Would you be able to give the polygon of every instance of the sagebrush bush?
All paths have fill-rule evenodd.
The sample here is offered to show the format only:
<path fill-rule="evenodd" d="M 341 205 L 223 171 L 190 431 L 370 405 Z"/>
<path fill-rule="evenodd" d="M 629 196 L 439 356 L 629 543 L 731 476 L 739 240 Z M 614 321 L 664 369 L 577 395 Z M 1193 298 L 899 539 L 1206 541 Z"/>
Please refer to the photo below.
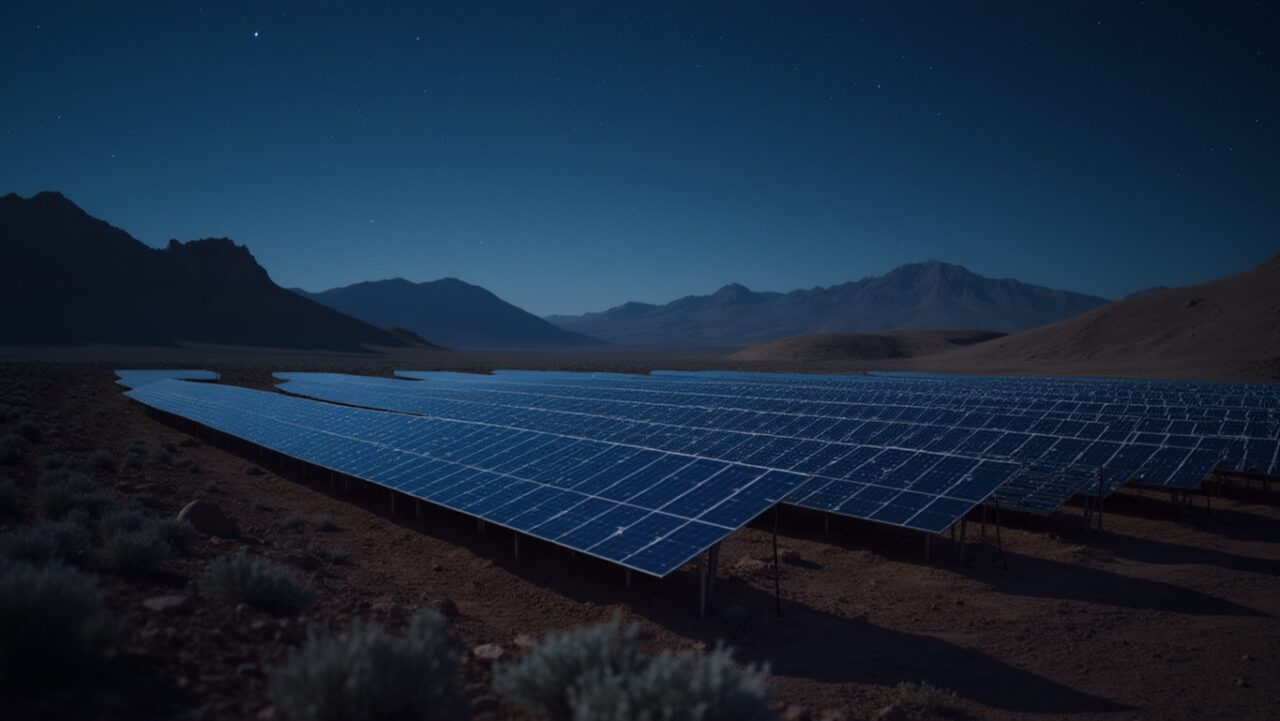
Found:
<path fill-rule="evenodd" d="M 294 513 L 287 516 L 283 519 L 280 526 L 282 530 L 297 532 L 303 530 L 306 526 L 306 520 L 302 515 Z"/>
<path fill-rule="evenodd" d="M 8 434 L 0 438 L 0 463 L 7 465 L 15 465 L 21 462 L 25 459 L 29 447 L 29 443 L 19 436 L 15 434 Z"/>
<path fill-rule="evenodd" d="M 59 453 L 55 453 L 44 456 L 40 461 L 40 469 L 47 471 L 53 471 L 61 469 L 69 469 L 72 464 L 71 459 L 64 454 Z"/>
<path fill-rule="evenodd" d="M 185 520 L 169 519 L 155 520 L 151 524 L 161 539 L 173 550 L 179 552 L 186 552 L 199 535 L 193 526 Z"/>
<path fill-rule="evenodd" d="M 114 533 L 124 531 L 138 531 L 149 525 L 150 521 L 137 507 L 129 506 L 122 506 L 111 510 L 103 515 L 98 524 L 99 531 L 105 537 Z"/>
<path fill-rule="evenodd" d="M 119 464 L 115 456 L 105 449 L 97 449 L 89 458 L 89 465 L 91 469 L 106 473 L 115 473 L 118 469 Z"/>
<path fill-rule="evenodd" d="M 43 432 L 41 427 L 36 423 L 32 421 L 24 421 L 15 426 L 14 433 L 31 443 L 39 443 L 43 438 Z"/>
<path fill-rule="evenodd" d="M 255 476 L 263 475 L 265 472 L 261 467 L 255 464 L 249 464 L 243 469 L 244 475 Z"/>
<path fill-rule="evenodd" d="M 924 682 L 901 682 L 896 688 L 896 694 L 899 702 L 903 705 L 927 712 L 932 712 L 949 707 L 959 699 L 953 691 L 936 687 Z"/>
<path fill-rule="evenodd" d="M 665 652 L 650 660 L 642 659 L 637 650 L 638 627 L 615 622 L 549 635 L 543 643 L 513 663 L 499 664 L 494 669 L 494 688 L 509 701 L 524 710 L 558 721 L 761 721 L 778 718 L 772 704 L 768 667 L 738 669 L 728 648 L 720 647 L 704 657 L 689 651 Z"/>
<path fill-rule="evenodd" d="M 2 478 L 0 481 L 0 516 L 14 516 L 18 515 L 18 507 L 16 486 L 12 479 Z"/>
<path fill-rule="evenodd" d="M 84 563 L 89 557 L 93 546 L 92 534 L 86 527 L 72 520 L 57 521 L 43 521 L 16 529 L 0 536 L 0 556 L 13 561 L 22 561 L 37 564 L 58 561 L 74 564 Z"/>
<path fill-rule="evenodd" d="M 177 464 L 177 468 L 188 472 L 192 474 L 200 474 L 203 469 L 200 463 L 195 459 L 188 457 L 183 457 Z"/>
<path fill-rule="evenodd" d="M 89 576 L 57 563 L 39 567 L 25 563 L 0 562 L 0 659 L 0 686 L 45 686 L 64 679 L 74 678 L 103 658 L 109 650 L 112 637 L 112 625 L 103 606 L 101 593 Z"/>
<path fill-rule="evenodd" d="M 664 652 L 638 670 L 624 674 L 605 672 L 590 673 L 576 683 L 569 697 L 574 721 L 765 721 L 778 718 L 777 711 L 770 707 L 771 693 L 768 668 L 753 667 L 741 671 L 734 662 L 730 649 L 719 647 L 707 656 L 700 656 L 691 651 Z"/>
<path fill-rule="evenodd" d="M 42 474 L 36 496 L 36 508 L 44 518 L 58 519 L 77 509 L 82 509 L 94 518 L 100 518 L 127 505 L 126 500 L 116 492 L 100 485 L 90 477 L 80 473 L 56 470 Z"/>
<path fill-rule="evenodd" d="M 320 515 L 314 521 L 315 529 L 322 532 L 338 532 L 340 528 L 336 521 L 331 516 L 325 515 Z"/>
<path fill-rule="evenodd" d="M 496 664 L 493 673 L 493 686 L 498 693 L 523 710 L 548 717 L 556 721 L 569 721 L 574 717 L 571 699 L 580 692 L 579 685 L 592 682 L 602 676 L 622 676 L 636 672 L 641 664 L 638 648 L 639 627 L 616 620 L 611 622 L 550 634 L 537 646 L 515 662 Z"/>
<path fill-rule="evenodd" d="M 396 719 L 440 721 L 464 719 L 470 714 L 458 686 L 458 656 L 447 634 L 447 619 L 430 611 L 413 617 L 403 637 L 394 635 L 375 624 L 358 624 L 347 634 L 334 635 L 313 625 L 303 646 L 290 654 L 286 662 L 271 673 L 267 696 L 290 719 L 297 721 L 378 721 Z"/>
<path fill-rule="evenodd" d="M 225 556 L 211 563 L 199 583 L 200 590 L 209 597 L 228 603 L 245 603 L 275 615 L 293 615 L 309 607 L 317 597 L 317 591 L 302 579 L 293 569 L 257 556 L 241 555 Z"/>
<path fill-rule="evenodd" d="M 127 575 L 146 575 L 158 572 L 170 555 L 170 548 L 150 524 L 141 528 L 132 530 L 121 528 L 103 536 L 99 557 L 100 564 L 105 569 Z"/>

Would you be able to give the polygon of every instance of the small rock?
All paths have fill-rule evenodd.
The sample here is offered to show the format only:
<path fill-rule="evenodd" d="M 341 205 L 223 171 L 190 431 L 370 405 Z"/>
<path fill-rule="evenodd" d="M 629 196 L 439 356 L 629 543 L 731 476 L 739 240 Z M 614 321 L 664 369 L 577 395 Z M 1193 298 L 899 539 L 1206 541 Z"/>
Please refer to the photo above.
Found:
<path fill-rule="evenodd" d="M 1241 657 L 1241 661 L 1245 662 L 1249 662 L 1253 660 L 1251 656 L 1249 654 L 1245 654 Z"/>
<path fill-rule="evenodd" d="M 759 572 L 765 570 L 769 565 L 765 561 L 749 556 L 744 556 L 735 563 L 733 567 L 735 570 L 743 574 L 750 574 Z"/>
<path fill-rule="evenodd" d="M 501 645 L 494 643 L 484 643 L 473 647 L 471 651 L 474 656 L 485 665 L 489 665 L 501 659 L 504 654 L 504 650 Z"/>
<path fill-rule="evenodd" d="M 812 721 L 812 714 L 808 708 L 793 704 L 787 706 L 784 710 L 782 716 L 783 721 Z"/>
<path fill-rule="evenodd" d="M 193 604 L 191 596 L 183 594 L 174 594 L 152 597 L 145 600 L 141 604 L 146 608 L 157 613 L 172 614 L 180 614 L 189 611 Z"/>
<path fill-rule="evenodd" d="M 1235 684 L 1237 687 L 1244 688 L 1248 687 L 1249 685 L 1248 681 L 1242 676 L 1238 676 L 1235 680 Z"/>
<path fill-rule="evenodd" d="M 443 565 L 439 564 L 435 564 L 433 567 L 433 572 L 438 573 L 440 573 L 444 571 L 444 569 Z"/>
<path fill-rule="evenodd" d="M 188 503 L 179 513 L 176 519 L 188 521 L 196 530 L 209 535 L 227 538 L 232 538 L 238 535 L 239 529 L 234 520 L 228 517 L 215 502 L 204 500 L 198 500 Z"/>
<path fill-rule="evenodd" d="M 533 637 L 528 634 L 520 633 L 514 638 L 514 645 L 521 650 L 529 650 L 536 647 L 538 645 L 538 641 Z"/>
<path fill-rule="evenodd" d="M 441 598 L 432 603 L 432 608 L 439 613 L 447 618 L 455 618 L 460 614 L 459 610 L 455 602 L 448 598 Z"/>
<path fill-rule="evenodd" d="M 907 715 L 905 708 L 899 704 L 893 704 L 880 710 L 874 718 L 877 721 L 906 721 Z"/>
<path fill-rule="evenodd" d="M 749 620 L 750 614 L 743 606 L 734 604 L 724 609 L 721 614 L 724 620 L 735 625 L 740 625 L 744 624 Z"/>

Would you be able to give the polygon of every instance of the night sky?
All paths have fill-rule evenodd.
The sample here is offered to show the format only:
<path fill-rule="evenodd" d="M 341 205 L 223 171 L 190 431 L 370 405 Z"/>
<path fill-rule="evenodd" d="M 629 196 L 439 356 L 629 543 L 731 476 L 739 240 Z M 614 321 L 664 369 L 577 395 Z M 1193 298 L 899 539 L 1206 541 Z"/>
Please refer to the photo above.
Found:
<path fill-rule="evenodd" d="M 317 290 L 369 279 L 462 277 L 536 313 L 577 313 L 632 300 L 662 302 L 734 281 L 769 291 L 834 284 L 932 257 L 982 273 L 1114 297 L 1154 285 L 1186 284 L 1245 269 L 1280 250 L 1280 3 L 945 3 L 524 5 L 476 2 L 431 6 L 310 2 L 5 2 L 0 7 L 0 193 L 54 189 L 149 244 L 219 235 L 247 244 L 279 284 Z"/>

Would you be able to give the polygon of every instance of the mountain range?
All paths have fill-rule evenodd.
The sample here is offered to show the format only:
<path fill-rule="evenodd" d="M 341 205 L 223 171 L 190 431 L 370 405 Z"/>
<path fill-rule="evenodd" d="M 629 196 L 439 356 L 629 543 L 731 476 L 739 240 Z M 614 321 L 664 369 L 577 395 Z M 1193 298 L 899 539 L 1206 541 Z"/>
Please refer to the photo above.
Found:
<path fill-rule="evenodd" d="M 1061 290 L 1050 289 L 1010 279 L 989 279 L 956 265 L 931 261 L 904 265 L 884 274 L 838 285 L 782 293 L 753 291 L 739 284 L 726 285 L 710 295 L 685 297 L 664 305 L 630 302 L 605 311 L 575 316 L 550 316 L 546 319 L 563 328 L 624 346 L 742 346 L 777 338 L 817 333 L 874 333 L 892 329 L 973 328 L 1008 333 L 1056 322 L 1109 303 L 1107 299 Z"/>
<path fill-rule="evenodd" d="M 376 325 L 400 327 L 447 346 L 457 348 L 536 348 L 602 345 L 600 340 L 560 328 L 503 300 L 484 288 L 454 278 L 418 283 L 399 278 L 361 283 L 314 293 L 295 288 L 295 292 L 346 314 Z"/>
<path fill-rule="evenodd" d="M 0 198 L 0 308 L 5 309 L 0 329 L 0 346 L 70 345 L 91 343 L 164 345 L 186 342 L 299 349 L 362 350 L 369 346 L 403 347 L 417 344 L 403 334 L 379 328 L 304 298 L 275 284 L 246 248 L 224 238 L 169 243 L 163 250 L 149 247 L 118 228 L 94 218 L 59 193 L 44 192 L 25 199 L 13 193 Z"/>

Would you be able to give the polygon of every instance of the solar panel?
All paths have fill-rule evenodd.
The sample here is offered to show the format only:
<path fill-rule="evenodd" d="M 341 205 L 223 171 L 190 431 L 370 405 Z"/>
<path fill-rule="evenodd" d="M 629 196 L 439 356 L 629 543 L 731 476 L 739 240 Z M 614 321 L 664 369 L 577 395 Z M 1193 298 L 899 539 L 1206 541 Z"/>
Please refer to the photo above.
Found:
<path fill-rule="evenodd" d="M 303 461 L 355 477 L 654 576 L 666 575 L 772 506 L 806 480 L 800 474 L 618 443 L 489 423 L 429 418 L 352 408 L 237 387 L 160 380 L 125 393 L 134 400 Z"/>
<path fill-rule="evenodd" d="M 206 370 L 176 369 L 122 369 L 115 371 L 118 384 L 130 389 L 161 380 L 172 379 L 207 382 L 217 382 L 220 377 L 218 373 Z"/>
<path fill-rule="evenodd" d="M 530 430 L 552 430 L 603 441 L 620 442 L 666 452 L 681 452 L 726 462 L 758 466 L 804 475 L 810 479 L 786 498 L 788 503 L 934 533 L 942 532 L 988 496 L 1017 470 L 1017 464 L 873 442 L 852 442 L 836 438 L 786 436 L 768 427 L 775 419 L 750 411 L 738 414 L 721 409 L 663 405 L 658 403 L 620 405 L 606 398 L 551 397 L 547 402 L 518 404 L 501 390 L 510 381 L 500 380 L 496 391 L 475 378 L 441 387 L 427 383 L 331 374 L 278 373 L 283 391 L 312 398 L 440 418 L 502 424 Z M 791 421 L 813 422 L 811 418 L 787 418 Z"/>
<path fill-rule="evenodd" d="M 993 494 L 996 500 L 1003 508 L 1042 515 L 1053 514 L 1075 495 L 1094 493 L 1101 479 L 1096 469 L 1070 466 L 1027 465 L 1023 467 Z"/>
<path fill-rule="evenodd" d="M 469 380 L 464 391 L 446 379 L 434 380 L 430 373 L 420 376 L 432 384 L 434 398 L 474 401 L 479 391 L 505 406 L 532 407 L 678 424 L 753 431 L 805 439 L 881 445 L 1025 464 L 1088 465 L 1103 468 L 1107 493 L 1128 480 L 1176 488 L 1196 488 L 1227 454 L 1198 437 L 1169 434 L 1140 434 L 1099 421 L 1072 421 L 1049 417 L 982 410 L 925 399 L 905 404 L 898 399 L 847 388 L 816 388 L 803 378 L 739 385 L 723 373 L 709 383 L 665 373 L 646 382 L 641 375 L 630 381 L 593 377 L 570 380 L 563 374 L 542 383 L 526 373 L 489 376 Z M 1274 447 L 1265 447 L 1256 455 L 1260 458 Z M 834 385 L 820 377 L 815 383 Z"/>

